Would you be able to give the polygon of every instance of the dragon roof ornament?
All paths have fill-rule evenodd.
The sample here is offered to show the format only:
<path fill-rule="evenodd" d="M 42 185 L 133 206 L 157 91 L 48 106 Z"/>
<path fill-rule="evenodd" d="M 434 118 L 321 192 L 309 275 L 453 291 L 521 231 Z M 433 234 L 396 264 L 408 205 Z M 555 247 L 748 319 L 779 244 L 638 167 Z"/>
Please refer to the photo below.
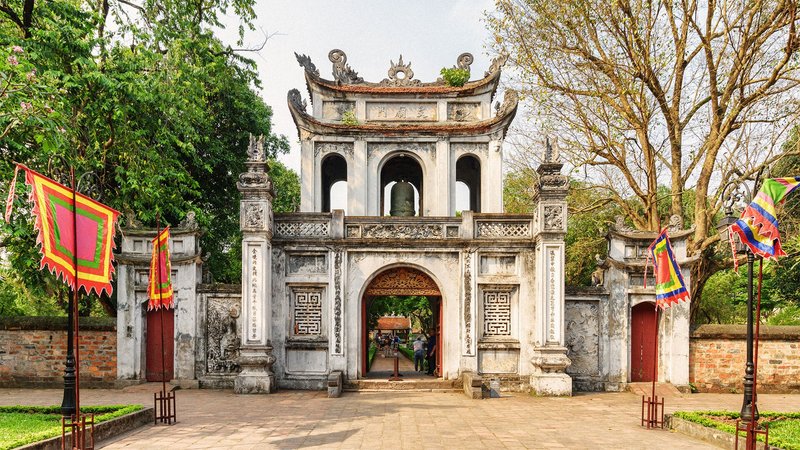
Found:
<path fill-rule="evenodd" d="M 363 78 L 359 77 L 357 72 L 352 69 L 347 63 L 347 56 L 341 49 L 334 49 L 329 52 L 328 58 L 333 65 L 333 76 L 335 81 L 340 84 L 355 84 L 364 82 Z"/>
<path fill-rule="evenodd" d="M 341 49 L 334 49 L 329 52 L 328 57 L 332 64 L 333 81 L 336 86 L 347 87 L 351 86 L 376 87 L 417 87 L 421 88 L 436 87 L 447 87 L 444 80 L 440 78 L 432 82 L 423 82 L 415 78 L 410 62 L 405 63 L 401 54 L 397 63 L 391 60 L 388 72 L 388 77 L 378 82 L 366 82 L 347 62 L 347 55 Z M 500 70 L 508 58 L 506 54 L 499 54 L 492 62 L 483 80 L 477 80 L 469 83 L 464 89 L 474 88 L 476 84 L 485 83 L 495 80 Z M 320 77 L 320 72 L 309 56 L 295 52 L 295 56 L 299 64 L 315 83 L 325 84 L 330 82 Z M 471 72 L 471 66 L 474 61 L 474 57 L 469 51 L 459 55 L 453 67 Z"/>

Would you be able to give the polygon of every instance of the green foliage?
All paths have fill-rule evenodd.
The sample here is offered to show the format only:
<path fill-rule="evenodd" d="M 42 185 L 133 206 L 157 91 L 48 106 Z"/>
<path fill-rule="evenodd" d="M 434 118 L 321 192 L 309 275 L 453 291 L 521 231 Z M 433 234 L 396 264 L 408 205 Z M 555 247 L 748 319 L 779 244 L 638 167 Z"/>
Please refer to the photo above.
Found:
<path fill-rule="evenodd" d="M 410 360 L 413 361 L 414 359 L 414 353 L 413 349 L 411 349 L 403 345 L 398 346 L 398 350 Z"/>
<path fill-rule="evenodd" d="M 353 126 L 359 125 L 360 123 L 355 114 L 354 110 L 351 109 L 346 111 L 342 114 L 341 121 L 344 125 Z"/>
<path fill-rule="evenodd" d="M 590 286 L 592 273 L 597 267 L 595 255 L 603 259 L 607 253 L 607 242 L 605 236 L 605 231 L 616 215 L 620 214 L 620 209 L 601 196 L 602 190 L 588 183 L 571 181 L 567 200 L 569 211 L 567 222 L 565 275 L 567 285 L 582 286 Z M 504 204 L 506 212 L 516 214 L 532 214 L 535 203 L 533 187 L 538 182 L 534 170 L 526 169 L 511 171 L 506 174 L 504 186 Z"/>
<path fill-rule="evenodd" d="M 457 87 L 463 86 L 470 78 L 470 71 L 466 69 L 458 68 L 454 67 L 452 68 L 442 68 L 440 71 L 441 76 L 447 85 Z"/>
<path fill-rule="evenodd" d="M 254 21 L 253 0 L 165 1 L 145 0 L 138 10 L 113 0 L 107 3 L 69 0 L 43 1 L 35 1 L 29 25 L 14 22 L 12 14 L 21 17 L 22 2 L 12 2 L 0 12 L 0 89 L 10 95 L 0 96 L 0 180 L 5 188 L 12 175 L 15 160 L 53 177 L 47 163 L 52 155 L 63 156 L 79 174 L 89 171 L 96 173 L 100 200 L 148 226 L 154 226 L 157 212 L 165 223 L 176 225 L 192 210 L 204 232 L 200 245 L 210 256 L 207 265 L 220 281 L 238 281 L 238 255 L 230 251 L 239 241 L 237 176 L 243 171 L 249 134 L 266 136 L 266 151 L 271 158 L 288 150 L 287 138 L 271 133 L 271 110 L 254 90 L 260 86 L 253 61 L 239 55 L 213 35 L 225 11 L 237 15 L 241 22 L 240 33 Z M 38 302 L 45 298 L 60 299 L 67 290 L 48 273 L 38 270 L 38 256 L 25 186 L 20 181 L 11 224 L 3 224 L 0 233 L 0 249 L 6 249 L 9 263 L 0 274 L 0 292 L 8 286 L 26 286 L 16 299 Z M 114 298 L 85 297 L 80 314 L 98 311 L 98 301 L 108 315 L 116 312 Z"/>
<path fill-rule="evenodd" d="M 0 450 L 10 449 L 58 436 L 61 432 L 61 411 L 59 406 L 44 407 L 30 406 L 1 406 L 0 411 Z M 96 413 L 95 422 L 104 422 L 142 409 L 141 405 L 109 405 L 107 406 L 90 406 L 80 408 L 85 413 Z"/>
<path fill-rule="evenodd" d="M 377 347 L 373 344 L 375 343 L 371 343 L 368 354 L 368 366 L 367 370 L 369 370 L 374 360 L 375 356 L 377 352 Z"/>
<path fill-rule="evenodd" d="M 796 412 L 785 413 L 781 412 L 763 411 L 759 413 L 761 418 L 759 424 L 769 423 L 769 438 L 771 446 L 788 450 L 800 450 L 800 413 Z M 673 416 L 692 422 L 732 434 L 735 433 L 735 426 L 715 419 L 721 419 L 734 420 L 739 418 L 739 413 L 727 411 L 677 411 Z M 757 435 L 757 440 L 764 442 L 763 435 Z M 744 436 L 743 432 L 739 435 Z"/>
<path fill-rule="evenodd" d="M 370 329 L 375 329 L 378 319 L 382 316 L 392 314 L 410 318 L 411 320 L 412 329 L 416 329 L 420 328 L 426 333 L 432 326 L 432 313 L 429 300 L 423 296 L 382 296 L 380 297 L 375 297 L 369 305 L 367 322 Z"/>

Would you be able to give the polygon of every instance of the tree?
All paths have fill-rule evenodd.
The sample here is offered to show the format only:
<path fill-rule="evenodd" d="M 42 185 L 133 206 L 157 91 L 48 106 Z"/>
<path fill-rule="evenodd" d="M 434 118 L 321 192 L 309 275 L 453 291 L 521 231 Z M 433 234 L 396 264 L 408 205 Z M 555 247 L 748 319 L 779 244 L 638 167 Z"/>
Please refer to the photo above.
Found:
<path fill-rule="evenodd" d="M 370 329 L 374 329 L 377 325 L 379 318 L 389 314 L 394 314 L 409 318 L 412 324 L 412 328 L 421 328 L 424 334 L 432 328 L 432 313 L 429 300 L 424 296 L 382 296 L 373 298 L 368 309 L 368 325 Z"/>
<path fill-rule="evenodd" d="M 596 186 L 590 183 L 572 180 L 567 196 L 568 214 L 566 240 L 565 280 L 567 285 L 576 286 L 587 286 L 591 284 L 593 271 L 597 269 L 597 260 L 606 256 L 608 247 L 604 232 L 620 212 L 616 206 L 605 201 L 597 192 Z M 534 192 L 532 186 L 536 185 L 536 172 L 528 165 L 517 162 L 506 175 L 504 183 L 504 208 L 506 212 L 518 214 L 532 214 Z"/>
<path fill-rule="evenodd" d="M 693 214 L 694 234 L 688 251 L 701 259 L 693 268 L 692 291 L 697 293 L 713 271 L 713 244 L 719 240 L 714 227 L 720 206 L 720 186 L 733 179 L 744 180 L 783 156 L 779 146 L 798 110 L 793 98 L 798 82 L 796 1 L 746 1 L 722 0 L 700 5 L 696 0 L 624 0 L 613 3 L 599 0 L 497 0 L 497 12 L 489 17 L 489 25 L 495 36 L 497 50 L 507 52 L 516 75 L 513 84 L 520 88 L 532 111 L 531 135 L 557 134 L 572 167 L 582 170 L 597 185 L 605 200 L 614 203 L 637 229 L 655 231 L 667 218 L 659 210 L 659 185 L 669 186 L 663 197 L 669 199 L 668 214 L 685 218 L 684 192 L 694 190 Z M 788 152 L 798 154 L 796 146 Z"/>
<path fill-rule="evenodd" d="M 253 0 L 183 1 L 40 1 L 0 2 L 0 87 L 8 95 L 0 97 L 0 177 L 10 181 L 13 161 L 25 163 L 32 168 L 46 173 L 50 156 L 60 155 L 80 173 L 91 170 L 98 175 L 94 184 L 103 202 L 123 212 L 127 221 L 136 220 L 153 227 L 158 212 L 163 223 L 176 225 L 190 210 L 196 213 L 198 222 L 206 231 L 200 244 L 211 256 L 207 264 L 227 282 L 238 262 L 229 249 L 238 244 L 238 194 L 235 181 L 244 168 L 249 134 L 265 135 L 270 158 L 288 150 L 288 141 L 271 133 L 271 111 L 254 91 L 259 85 L 254 63 L 215 37 L 212 29 L 221 26 L 219 17 L 230 9 L 241 19 L 240 41 L 246 28 L 252 29 Z M 64 288 L 45 273 L 39 272 L 33 231 L 24 199 L 18 199 L 12 225 L 3 225 L 0 245 L 9 255 L 10 268 L 2 279 L 15 278 L 45 296 L 62 297 Z M 109 314 L 116 314 L 113 298 L 99 299 Z"/>

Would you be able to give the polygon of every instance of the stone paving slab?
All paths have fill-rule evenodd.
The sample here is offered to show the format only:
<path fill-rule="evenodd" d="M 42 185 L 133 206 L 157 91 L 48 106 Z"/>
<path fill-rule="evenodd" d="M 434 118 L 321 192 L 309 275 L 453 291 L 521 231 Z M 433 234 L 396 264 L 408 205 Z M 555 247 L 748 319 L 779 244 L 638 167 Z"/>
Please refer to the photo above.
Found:
<path fill-rule="evenodd" d="M 471 400 L 461 394 L 421 392 L 374 392 L 346 393 L 340 398 L 327 398 L 326 393 L 314 391 L 282 391 L 269 395 L 236 395 L 230 390 L 182 390 L 177 392 L 178 423 L 171 426 L 147 426 L 100 447 L 111 449 L 323 448 L 338 449 L 391 449 L 564 448 L 575 449 L 608 448 L 688 449 L 716 448 L 703 442 L 674 432 L 644 429 L 639 426 L 641 398 L 629 393 L 603 393 L 583 394 L 567 398 L 535 397 L 524 394 L 508 395 L 498 399 Z M 152 393 L 161 388 L 157 383 L 117 390 L 82 390 L 82 404 L 135 403 L 152 405 Z M 687 394 L 667 402 L 667 411 L 707 409 L 739 409 L 742 396 L 730 394 Z M 0 405 L 20 404 L 43 405 L 60 404 L 62 392 L 58 390 L 40 390 L 0 389 Z M 793 411 L 800 407 L 800 395 L 761 395 L 758 402 L 761 410 Z"/>

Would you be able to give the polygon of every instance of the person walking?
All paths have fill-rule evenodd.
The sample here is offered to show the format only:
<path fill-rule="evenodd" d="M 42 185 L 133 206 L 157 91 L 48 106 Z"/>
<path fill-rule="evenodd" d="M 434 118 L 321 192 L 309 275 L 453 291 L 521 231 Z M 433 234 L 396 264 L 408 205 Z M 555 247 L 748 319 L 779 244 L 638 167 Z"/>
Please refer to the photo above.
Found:
<path fill-rule="evenodd" d="M 414 360 L 415 371 L 420 372 L 424 371 L 424 357 L 425 353 L 424 348 L 424 344 L 421 338 L 421 336 L 417 336 L 416 340 L 413 342 Z"/>
<path fill-rule="evenodd" d="M 427 353 L 427 357 L 428 367 L 427 374 L 433 376 L 436 368 L 437 337 L 435 331 L 432 330 L 428 339 Z"/>

